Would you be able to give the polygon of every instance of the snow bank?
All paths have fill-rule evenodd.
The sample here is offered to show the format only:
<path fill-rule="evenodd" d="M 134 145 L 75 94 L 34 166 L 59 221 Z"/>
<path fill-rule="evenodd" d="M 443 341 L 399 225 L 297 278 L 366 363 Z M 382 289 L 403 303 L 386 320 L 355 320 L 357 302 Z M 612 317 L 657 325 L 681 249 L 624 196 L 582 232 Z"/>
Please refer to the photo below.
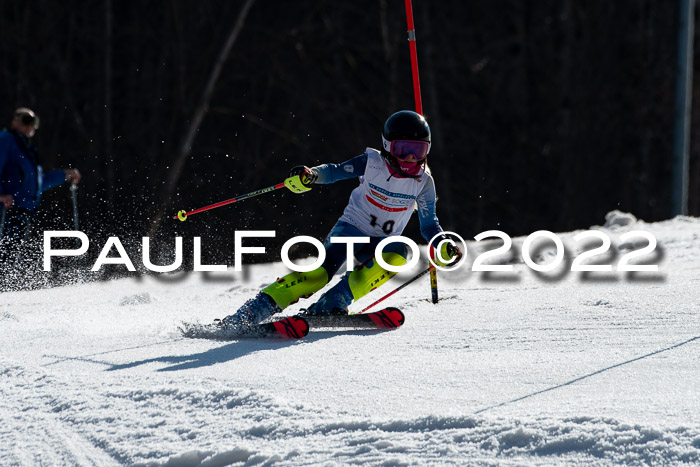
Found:
<path fill-rule="evenodd" d="M 630 213 L 625 213 L 618 210 L 614 210 L 606 214 L 604 228 L 613 228 L 619 226 L 629 226 L 634 224 L 638 221 L 636 217 Z"/>

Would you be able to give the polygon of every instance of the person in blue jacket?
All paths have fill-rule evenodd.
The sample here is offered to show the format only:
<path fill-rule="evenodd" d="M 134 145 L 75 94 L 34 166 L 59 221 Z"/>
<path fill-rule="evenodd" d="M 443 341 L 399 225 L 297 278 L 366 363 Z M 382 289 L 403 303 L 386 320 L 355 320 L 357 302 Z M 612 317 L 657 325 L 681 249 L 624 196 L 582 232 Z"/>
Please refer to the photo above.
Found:
<path fill-rule="evenodd" d="M 31 144 L 31 140 L 39 126 L 39 118 L 31 109 L 22 107 L 15 111 L 10 128 L 0 131 L 0 212 L 2 216 L 0 228 L 0 237 L 6 245 L 23 239 L 31 228 L 33 215 L 37 208 L 43 192 L 66 182 L 79 183 L 81 176 L 77 169 L 60 169 L 47 172 L 43 172 L 37 149 Z"/>

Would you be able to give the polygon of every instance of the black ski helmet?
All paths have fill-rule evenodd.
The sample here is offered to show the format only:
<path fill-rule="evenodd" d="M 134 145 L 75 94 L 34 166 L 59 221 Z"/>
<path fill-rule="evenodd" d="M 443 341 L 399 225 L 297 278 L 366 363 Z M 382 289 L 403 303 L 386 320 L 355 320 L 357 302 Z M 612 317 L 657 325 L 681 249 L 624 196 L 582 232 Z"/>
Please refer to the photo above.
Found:
<path fill-rule="evenodd" d="M 383 141 L 383 147 L 381 153 L 391 166 L 400 170 L 397 163 L 390 154 L 391 142 L 399 140 L 423 141 L 431 143 L 431 133 L 429 125 L 423 116 L 413 111 L 407 110 L 402 110 L 391 115 L 386 121 L 384 125 L 382 137 Z M 428 154 L 430 149 L 428 145 Z M 424 160 L 421 165 L 425 164 Z M 404 176 L 412 176 L 404 174 Z"/>
<path fill-rule="evenodd" d="M 388 141 L 401 140 L 407 140 L 431 142 L 431 133 L 429 125 L 423 116 L 415 112 L 408 110 L 403 110 L 393 114 L 386 120 L 383 130 L 383 138 Z"/>

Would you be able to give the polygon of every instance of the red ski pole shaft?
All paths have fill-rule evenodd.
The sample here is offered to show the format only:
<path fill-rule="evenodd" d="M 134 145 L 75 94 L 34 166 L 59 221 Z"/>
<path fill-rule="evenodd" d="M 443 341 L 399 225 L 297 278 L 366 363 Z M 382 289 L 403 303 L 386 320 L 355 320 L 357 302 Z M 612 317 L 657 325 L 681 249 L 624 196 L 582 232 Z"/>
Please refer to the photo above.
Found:
<path fill-rule="evenodd" d="M 368 306 L 363 309 L 358 313 L 363 313 L 378 304 L 401 290 L 410 284 L 426 274 L 431 270 L 432 266 L 424 270 L 398 287 L 382 297 Z"/>
<path fill-rule="evenodd" d="M 187 217 L 187 216 L 203 212 L 240 201 L 251 198 L 255 196 L 285 187 L 284 182 L 241 195 L 237 196 L 233 198 L 187 212 L 181 211 L 172 218 L 175 219 L 179 219 L 184 221 Z"/>

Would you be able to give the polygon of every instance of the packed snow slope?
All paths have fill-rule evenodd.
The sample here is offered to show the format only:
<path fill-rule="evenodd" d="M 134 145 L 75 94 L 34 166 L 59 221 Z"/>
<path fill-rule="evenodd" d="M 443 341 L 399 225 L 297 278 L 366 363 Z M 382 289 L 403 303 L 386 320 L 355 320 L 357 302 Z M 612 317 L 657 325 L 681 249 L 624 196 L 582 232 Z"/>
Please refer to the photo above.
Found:
<path fill-rule="evenodd" d="M 621 243 L 618 236 L 630 230 L 648 230 L 658 239 L 658 248 L 645 260 L 660 264 L 659 273 L 535 273 L 516 253 L 513 273 L 477 273 L 469 271 L 476 254 L 501 243 L 470 242 L 468 263 L 456 273 L 440 273 L 440 304 L 432 305 L 427 276 L 385 302 L 403 309 L 408 320 L 401 329 L 383 332 L 363 330 L 317 330 L 299 342 L 266 339 L 222 341 L 180 338 L 177 327 L 182 321 L 206 323 L 229 314 L 266 284 L 287 272 L 281 263 L 252 267 L 247 282 L 232 273 L 218 274 L 218 281 L 194 273 L 179 281 L 151 277 L 0 294 L 0 465 L 162 465 L 175 466 L 361 464 L 398 465 L 604 463 L 661 464 L 700 463 L 700 219 L 681 217 L 666 222 L 598 228 L 612 237 L 614 253 L 596 259 L 614 265 L 633 245 Z M 354 306 L 357 311 L 411 275 L 404 274 Z M 558 235 L 568 247 L 565 265 L 584 248 L 573 241 L 573 232 Z M 550 262 L 553 252 L 543 247 L 534 261 Z M 515 248 L 525 239 L 515 238 Z"/>

